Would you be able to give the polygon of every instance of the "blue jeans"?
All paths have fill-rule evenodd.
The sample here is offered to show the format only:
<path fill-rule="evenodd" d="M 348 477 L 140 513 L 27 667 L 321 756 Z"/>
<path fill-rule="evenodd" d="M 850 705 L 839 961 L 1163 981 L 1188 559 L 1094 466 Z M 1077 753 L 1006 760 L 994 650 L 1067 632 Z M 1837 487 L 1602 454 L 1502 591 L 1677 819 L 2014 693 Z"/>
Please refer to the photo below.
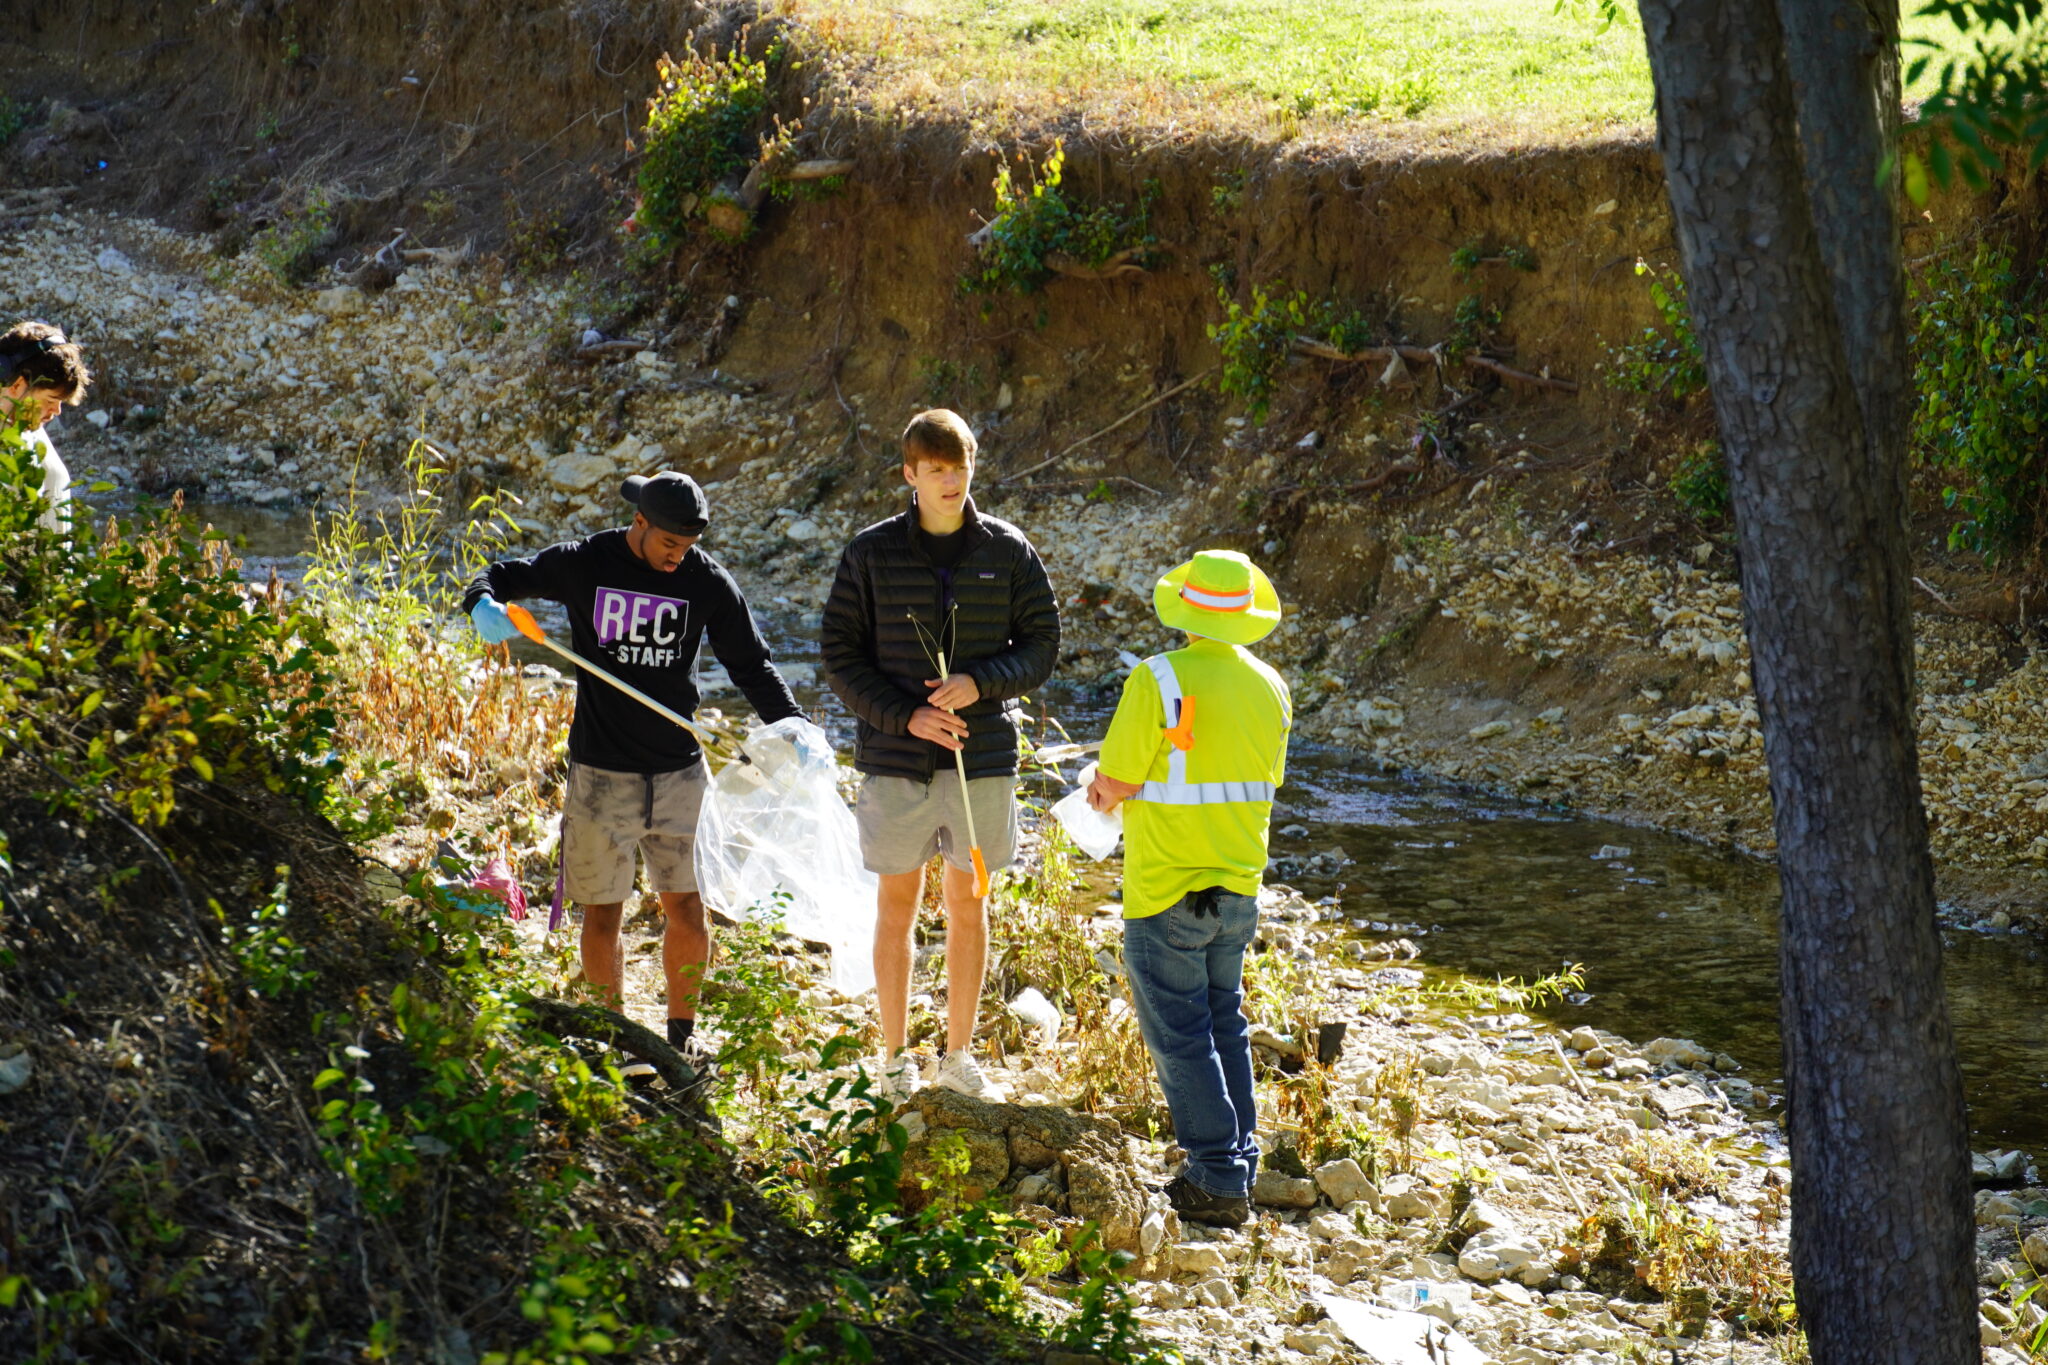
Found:
<path fill-rule="evenodd" d="M 1256 1123 L 1248 1023 L 1241 1010 L 1243 961 L 1257 924 L 1257 903 L 1254 897 L 1216 888 L 1193 893 L 1157 915 L 1124 921 L 1124 965 L 1142 1031 L 1160 1078 L 1178 1143 L 1189 1154 L 1183 1177 L 1209 1194 L 1221 1197 L 1246 1197 L 1254 1180 L 1259 1152 L 1254 1139 Z M 1216 913 L 1195 913 L 1205 901 Z"/>

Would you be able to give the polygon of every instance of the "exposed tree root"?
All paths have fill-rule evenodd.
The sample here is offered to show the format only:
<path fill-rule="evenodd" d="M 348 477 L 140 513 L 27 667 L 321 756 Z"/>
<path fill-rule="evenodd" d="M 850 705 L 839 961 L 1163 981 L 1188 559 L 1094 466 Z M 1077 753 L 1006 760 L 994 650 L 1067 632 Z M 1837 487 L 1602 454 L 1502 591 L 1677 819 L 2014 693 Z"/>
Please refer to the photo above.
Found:
<path fill-rule="evenodd" d="M 1401 346 L 1371 347 L 1349 352 L 1308 337 L 1296 336 L 1291 344 L 1294 352 L 1340 363 L 1374 363 L 1388 366 L 1390 375 L 1396 372 L 1395 360 L 1407 364 L 1426 365 L 1442 369 L 1448 362 L 1440 347 Z M 1558 392 L 1576 393 L 1579 389 L 1577 382 L 1518 369 L 1496 359 L 1468 352 L 1455 361 L 1469 368 L 1489 372 L 1508 380 Z"/>

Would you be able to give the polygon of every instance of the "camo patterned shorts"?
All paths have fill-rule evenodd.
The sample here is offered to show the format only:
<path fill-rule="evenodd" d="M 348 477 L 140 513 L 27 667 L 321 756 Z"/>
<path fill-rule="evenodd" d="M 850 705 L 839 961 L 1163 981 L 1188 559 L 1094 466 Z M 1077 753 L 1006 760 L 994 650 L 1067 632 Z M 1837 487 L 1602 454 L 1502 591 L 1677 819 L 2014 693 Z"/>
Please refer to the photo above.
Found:
<path fill-rule="evenodd" d="M 565 898 L 581 905 L 619 904 L 631 897 L 636 879 L 635 847 L 647 864 L 649 890 L 656 892 L 695 892 L 694 851 L 698 817 L 707 784 L 707 767 L 701 758 L 686 770 L 655 774 L 617 772 L 571 763 L 566 796 L 563 827 L 563 869 Z"/>

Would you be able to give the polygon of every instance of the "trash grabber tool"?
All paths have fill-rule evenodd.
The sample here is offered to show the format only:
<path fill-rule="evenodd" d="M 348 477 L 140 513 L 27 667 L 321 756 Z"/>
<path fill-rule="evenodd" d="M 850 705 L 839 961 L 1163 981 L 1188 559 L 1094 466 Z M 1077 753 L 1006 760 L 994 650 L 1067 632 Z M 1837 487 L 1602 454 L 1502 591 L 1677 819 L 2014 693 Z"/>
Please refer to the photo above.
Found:
<path fill-rule="evenodd" d="M 956 748 L 953 752 L 960 784 L 970 844 L 970 855 L 975 877 L 975 896 L 984 897 L 988 894 L 990 886 L 989 876 L 975 828 L 969 788 L 964 762 L 964 750 Z M 949 675 L 944 652 L 940 650 L 937 656 L 940 677 L 942 681 Z"/>
<path fill-rule="evenodd" d="M 708 750 L 713 742 L 713 737 L 674 710 L 656 701 L 643 692 L 549 638 L 528 609 L 516 602 L 505 605 L 507 617 L 526 638 L 551 650 L 582 669 L 602 679 L 690 733 Z"/>

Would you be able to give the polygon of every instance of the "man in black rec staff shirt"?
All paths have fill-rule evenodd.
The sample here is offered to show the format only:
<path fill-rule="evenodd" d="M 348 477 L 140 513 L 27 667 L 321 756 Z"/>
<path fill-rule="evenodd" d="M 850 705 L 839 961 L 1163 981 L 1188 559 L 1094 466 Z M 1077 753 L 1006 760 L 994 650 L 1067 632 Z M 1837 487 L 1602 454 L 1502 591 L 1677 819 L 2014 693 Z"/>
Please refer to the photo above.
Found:
<path fill-rule="evenodd" d="M 706 496 L 688 475 L 667 472 L 627 479 L 621 492 L 637 508 L 631 527 L 551 546 L 533 557 L 492 563 L 468 588 L 463 602 L 485 640 L 495 645 L 517 634 L 501 603 L 536 597 L 567 608 L 575 651 L 683 715 L 692 716 L 700 698 L 693 669 L 703 638 L 762 720 L 768 723 L 803 714 L 772 660 L 739 588 L 727 570 L 696 544 L 709 523 Z M 602 679 L 579 676 L 569 753 L 562 840 L 563 893 L 582 909 L 581 955 L 584 975 L 616 1009 L 623 1001 L 622 909 L 634 886 L 636 844 L 666 916 L 663 949 L 669 1042 L 691 1054 L 698 990 L 710 949 L 709 926 L 694 874 L 693 845 L 707 777 L 703 755 L 694 737 Z"/>

